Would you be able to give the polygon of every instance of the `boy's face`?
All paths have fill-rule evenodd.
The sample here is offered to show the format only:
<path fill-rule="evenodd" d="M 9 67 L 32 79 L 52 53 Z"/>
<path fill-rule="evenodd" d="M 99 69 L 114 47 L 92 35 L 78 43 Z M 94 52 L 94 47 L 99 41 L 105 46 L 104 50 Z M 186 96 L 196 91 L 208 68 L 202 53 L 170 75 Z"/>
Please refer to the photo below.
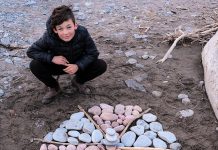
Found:
<path fill-rule="evenodd" d="M 67 42 L 68 42 L 73 38 L 75 34 L 75 30 L 77 29 L 77 25 L 73 23 L 72 19 L 67 19 L 69 20 L 65 21 L 61 24 L 56 26 L 53 30 L 57 35 L 58 33 L 59 38 L 64 41 Z"/>

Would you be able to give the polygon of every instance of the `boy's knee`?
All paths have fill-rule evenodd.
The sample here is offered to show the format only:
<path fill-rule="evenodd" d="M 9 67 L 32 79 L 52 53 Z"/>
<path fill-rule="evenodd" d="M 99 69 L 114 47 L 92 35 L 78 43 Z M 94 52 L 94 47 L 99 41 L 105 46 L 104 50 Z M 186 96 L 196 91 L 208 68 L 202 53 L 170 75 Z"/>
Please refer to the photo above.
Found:
<path fill-rule="evenodd" d="M 38 72 L 42 66 L 40 62 L 36 60 L 32 60 L 30 63 L 29 67 L 32 73 L 33 72 L 34 74 L 34 72 Z"/>
<path fill-rule="evenodd" d="M 107 69 L 107 65 L 105 61 L 101 59 L 97 60 L 99 61 L 99 66 L 101 69 L 102 73 L 104 73 Z"/>

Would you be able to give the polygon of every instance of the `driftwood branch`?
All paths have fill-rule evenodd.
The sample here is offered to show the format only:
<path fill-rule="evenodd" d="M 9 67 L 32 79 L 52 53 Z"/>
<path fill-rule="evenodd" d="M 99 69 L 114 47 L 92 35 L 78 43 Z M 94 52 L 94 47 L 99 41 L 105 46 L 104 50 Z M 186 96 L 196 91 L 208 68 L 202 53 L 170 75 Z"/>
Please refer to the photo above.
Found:
<path fill-rule="evenodd" d="M 0 43 L 0 47 L 7 48 L 5 49 L 10 49 L 12 52 L 12 50 L 21 49 L 26 49 L 30 46 L 29 45 L 23 46 L 17 46 L 7 45 Z"/>
<path fill-rule="evenodd" d="M 119 139 L 123 136 L 129 127 L 132 123 L 133 122 L 137 119 L 143 116 L 143 115 L 151 110 L 151 108 L 149 108 L 143 112 L 136 117 L 128 123 L 126 127 L 124 129 L 119 136 Z"/>
<path fill-rule="evenodd" d="M 79 110 L 83 112 L 84 112 L 84 113 L 89 120 L 95 125 L 97 129 L 101 131 L 104 137 L 105 137 L 105 133 L 104 132 L 100 127 L 92 118 L 79 104 L 78 106 Z"/>
<path fill-rule="evenodd" d="M 182 35 L 179 36 L 174 42 L 170 48 L 167 52 L 162 59 L 158 60 L 157 63 L 161 63 L 160 62 L 162 63 L 166 60 L 173 50 L 180 39 L 184 38 L 187 34 L 188 33 L 183 32 Z M 181 32 L 182 32 L 182 31 L 181 30 Z"/>
<path fill-rule="evenodd" d="M 182 39 L 190 39 L 192 41 L 202 43 L 206 43 L 210 38 L 218 29 L 218 23 L 214 23 L 214 24 L 207 25 L 201 28 L 189 33 L 187 33 L 181 30 L 181 27 L 179 27 L 179 31 L 177 28 L 174 33 L 168 33 L 166 37 L 164 38 L 165 40 L 163 41 L 174 41 L 174 42 L 170 48 L 167 52 L 162 59 L 158 60 L 157 63 L 163 63 L 168 57 L 174 49 L 177 43 Z"/>

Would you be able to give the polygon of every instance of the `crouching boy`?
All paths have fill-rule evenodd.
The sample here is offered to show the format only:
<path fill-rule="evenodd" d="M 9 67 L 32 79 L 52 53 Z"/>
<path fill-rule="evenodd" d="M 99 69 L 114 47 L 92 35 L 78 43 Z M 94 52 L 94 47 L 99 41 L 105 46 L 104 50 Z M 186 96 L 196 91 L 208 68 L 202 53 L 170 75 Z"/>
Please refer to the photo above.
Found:
<path fill-rule="evenodd" d="M 30 64 L 30 69 L 33 74 L 49 88 L 42 100 L 42 103 L 46 104 L 51 102 L 55 99 L 53 98 L 58 95 L 60 91 L 60 86 L 56 79 L 53 78 L 53 75 L 60 75 L 65 74 L 76 75 L 71 82 L 80 92 L 84 90 L 83 85 L 86 82 L 93 79 L 102 74 L 106 71 L 107 66 L 104 60 L 98 59 L 99 52 L 98 51 L 93 40 L 89 34 L 86 28 L 75 23 L 75 19 L 72 11 L 69 7 L 65 6 L 61 6 L 54 9 L 51 15 L 46 24 L 47 30 L 42 37 L 31 46 L 27 51 L 27 56 L 33 59 Z"/>

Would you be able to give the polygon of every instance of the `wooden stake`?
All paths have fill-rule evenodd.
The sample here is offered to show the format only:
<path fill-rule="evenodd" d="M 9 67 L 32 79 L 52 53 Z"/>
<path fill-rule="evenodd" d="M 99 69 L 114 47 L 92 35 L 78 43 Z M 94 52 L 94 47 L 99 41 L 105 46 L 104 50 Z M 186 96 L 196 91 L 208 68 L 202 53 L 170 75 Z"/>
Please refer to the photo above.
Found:
<path fill-rule="evenodd" d="M 35 141 L 39 141 L 45 143 L 51 144 L 64 145 L 75 145 L 70 143 L 66 143 L 51 141 L 47 141 L 43 139 L 37 138 L 33 138 L 32 137 L 31 142 Z M 87 145 L 97 145 L 101 143 L 99 143 L 84 143 Z"/>
<path fill-rule="evenodd" d="M 79 104 L 78 106 L 79 110 L 83 112 L 84 112 L 84 113 L 89 120 L 95 125 L 97 129 L 101 131 L 105 139 L 105 137 L 106 137 L 104 132 L 101 128 L 92 118 Z"/>
<path fill-rule="evenodd" d="M 119 149 L 124 150 L 168 150 L 170 149 L 157 148 L 143 147 L 119 147 Z"/>
<path fill-rule="evenodd" d="M 143 115 L 151 110 L 151 108 L 149 108 L 143 112 L 136 117 L 128 123 L 126 127 L 124 129 L 119 136 L 119 139 L 124 135 L 122 134 L 126 134 L 125 133 L 129 127 L 132 123 L 133 122 L 137 119 L 143 116 Z"/>

